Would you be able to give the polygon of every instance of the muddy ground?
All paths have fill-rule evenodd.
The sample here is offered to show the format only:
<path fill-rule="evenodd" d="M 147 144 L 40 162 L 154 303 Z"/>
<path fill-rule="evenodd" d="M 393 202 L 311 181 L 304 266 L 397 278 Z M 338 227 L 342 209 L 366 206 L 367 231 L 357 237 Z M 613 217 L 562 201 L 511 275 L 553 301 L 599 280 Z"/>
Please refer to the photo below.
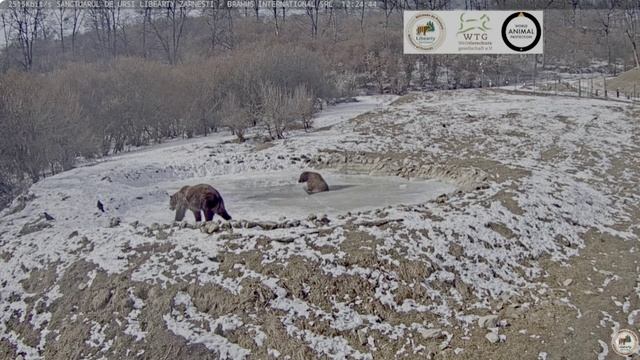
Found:
<path fill-rule="evenodd" d="M 95 359 L 340 358 L 475 359 L 616 359 L 610 344 L 612 332 L 620 327 L 640 331 L 640 276 L 637 252 L 640 233 L 640 193 L 637 186 L 640 176 L 638 110 L 632 105 L 587 100 L 513 95 L 475 90 L 408 95 L 385 107 L 310 136 L 303 148 L 294 140 L 270 147 L 248 144 L 237 150 L 244 164 L 272 153 L 307 169 L 446 181 L 459 189 L 427 202 L 336 214 L 298 214 L 270 221 L 238 220 L 193 226 L 192 222 L 149 224 L 131 219 L 110 218 L 98 226 L 74 226 L 74 218 L 63 215 L 62 205 L 42 208 L 41 199 L 70 196 L 59 185 L 33 190 L 33 195 L 4 213 L 0 221 L 3 320 L 0 330 L 0 358 Z M 321 143 L 324 131 L 337 139 L 306 154 L 315 138 Z M 57 216 L 53 223 L 37 217 L 44 209 Z M 108 173 L 116 183 L 118 171 Z"/>

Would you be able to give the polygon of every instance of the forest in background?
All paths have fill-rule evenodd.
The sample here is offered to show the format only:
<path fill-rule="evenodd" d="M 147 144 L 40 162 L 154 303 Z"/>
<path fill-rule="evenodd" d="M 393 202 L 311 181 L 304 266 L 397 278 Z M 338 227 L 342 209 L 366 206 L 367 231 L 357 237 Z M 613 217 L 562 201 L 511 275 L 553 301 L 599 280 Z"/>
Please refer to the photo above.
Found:
<path fill-rule="evenodd" d="M 286 137 L 292 129 L 310 129 L 312 115 L 324 104 L 363 93 L 404 93 L 411 90 L 454 89 L 507 83 L 524 74 L 532 76 L 544 71 L 612 73 L 638 65 L 637 39 L 640 23 L 640 5 L 632 2 L 528 1 L 467 1 L 457 4 L 446 0 L 422 1 L 382 0 L 373 8 L 341 8 L 338 2 L 331 8 L 310 7 L 305 9 L 230 9 L 221 1 L 217 7 L 203 10 L 190 9 L 173 0 L 167 9 L 128 9 L 115 7 L 99 9 L 21 7 L 0 9 L 0 135 L 0 208 L 27 185 L 49 175 L 72 168 L 79 159 L 91 159 L 174 138 L 200 136 L 223 128 L 231 130 L 239 141 L 246 141 L 249 130 L 263 142 Z M 523 55 L 498 56 L 402 55 L 402 9 L 455 9 L 545 9 L 545 56 Z"/>

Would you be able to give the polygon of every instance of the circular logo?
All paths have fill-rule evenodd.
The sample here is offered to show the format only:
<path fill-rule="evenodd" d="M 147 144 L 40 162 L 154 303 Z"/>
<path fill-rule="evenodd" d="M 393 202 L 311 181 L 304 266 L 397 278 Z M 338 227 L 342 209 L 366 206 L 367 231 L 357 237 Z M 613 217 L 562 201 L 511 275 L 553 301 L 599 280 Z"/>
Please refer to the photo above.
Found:
<path fill-rule="evenodd" d="M 422 14 L 415 15 L 408 23 L 406 30 L 409 41 L 415 48 L 428 51 L 437 49 L 441 45 L 445 38 L 445 29 L 444 24 L 438 16 L 430 13 L 420 13 Z"/>
<path fill-rule="evenodd" d="M 625 356 L 631 355 L 637 352 L 639 343 L 637 335 L 633 331 L 625 329 L 620 330 L 612 336 L 612 348 L 618 355 Z"/>
<path fill-rule="evenodd" d="M 532 15 L 526 12 L 518 12 L 510 15 L 504 22 L 502 26 L 502 36 L 503 40 L 508 47 L 514 51 L 523 52 L 530 50 L 537 45 L 541 37 L 541 26 L 537 19 Z"/>

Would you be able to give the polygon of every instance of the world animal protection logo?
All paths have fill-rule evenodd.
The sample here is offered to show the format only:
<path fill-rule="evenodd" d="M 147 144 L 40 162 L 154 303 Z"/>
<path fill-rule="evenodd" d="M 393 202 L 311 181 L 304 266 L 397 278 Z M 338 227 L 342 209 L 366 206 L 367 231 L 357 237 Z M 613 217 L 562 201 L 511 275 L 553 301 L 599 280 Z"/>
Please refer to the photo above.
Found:
<path fill-rule="evenodd" d="M 409 10 L 403 12 L 404 22 L 404 34 L 403 45 L 405 54 L 542 54 L 544 46 L 543 37 L 543 11 L 421 11 Z"/>
<path fill-rule="evenodd" d="M 517 12 L 512 14 L 503 22 L 501 34 L 504 41 L 507 46 L 514 51 L 523 52 L 530 50 L 537 45 L 540 40 L 542 32 L 541 26 L 536 17 L 529 13 L 525 12 Z"/>

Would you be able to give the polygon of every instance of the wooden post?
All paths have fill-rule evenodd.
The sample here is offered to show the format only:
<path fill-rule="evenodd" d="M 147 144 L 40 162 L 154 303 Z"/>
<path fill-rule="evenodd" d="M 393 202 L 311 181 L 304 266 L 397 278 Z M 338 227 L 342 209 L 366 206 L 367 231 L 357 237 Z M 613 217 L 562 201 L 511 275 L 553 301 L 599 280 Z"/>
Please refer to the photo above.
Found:
<path fill-rule="evenodd" d="M 604 97 L 607 98 L 608 96 L 606 82 L 606 77 L 603 76 L 604 92 Z"/>
<path fill-rule="evenodd" d="M 536 92 L 536 75 L 534 72 L 533 81 L 533 88 L 532 86 L 533 94 L 537 93 Z"/>
<path fill-rule="evenodd" d="M 581 79 L 579 79 L 578 82 L 578 97 L 581 97 Z"/>

